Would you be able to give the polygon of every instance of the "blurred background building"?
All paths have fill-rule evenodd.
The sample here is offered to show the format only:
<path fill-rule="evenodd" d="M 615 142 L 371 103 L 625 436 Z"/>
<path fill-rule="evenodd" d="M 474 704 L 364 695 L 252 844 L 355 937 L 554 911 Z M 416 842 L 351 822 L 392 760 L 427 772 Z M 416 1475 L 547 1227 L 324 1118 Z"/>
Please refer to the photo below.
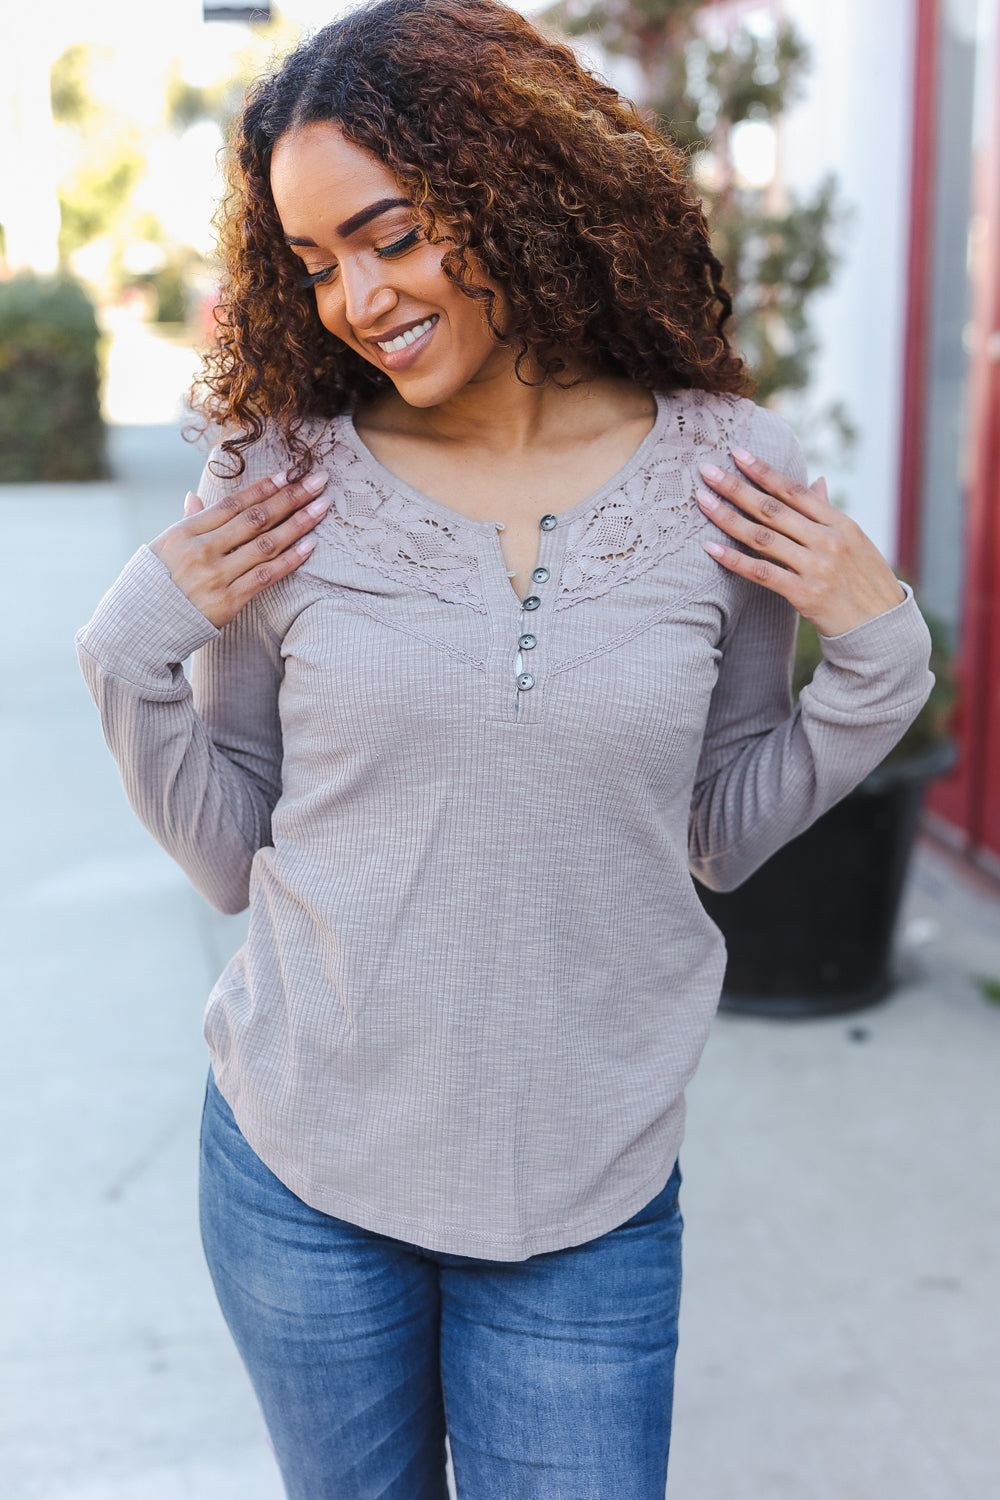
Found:
<path fill-rule="evenodd" d="M 997 0 L 882 0 L 877 7 L 850 0 L 831 7 L 812 0 L 786 0 L 785 7 L 811 43 L 814 65 L 808 95 L 786 119 L 783 167 L 790 182 L 806 181 L 825 163 L 838 173 L 853 209 L 840 277 L 817 311 L 816 385 L 848 399 L 860 434 L 850 485 L 852 509 L 919 592 L 924 608 L 943 622 L 954 650 L 959 692 L 952 728 L 958 745 L 958 764 L 929 793 L 930 816 L 937 832 L 996 874 L 1000 868 L 1000 593 L 1000 44 Z"/>
<path fill-rule="evenodd" d="M 656 107 L 694 151 L 694 177 L 705 192 L 720 252 L 737 292 L 737 337 L 761 381 L 761 394 L 788 414 L 804 443 L 814 472 L 826 473 L 833 498 L 848 509 L 916 589 L 953 661 L 958 698 L 950 727 L 958 752 L 954 770 L 930 789 L 928 821 L 955 849 L 996 876 L 1000 866 L 1000 745 L 1000 48 L 997 0 L 748 0 L 565 0 L 554 9 L 588 47 L 596 25 L 615 81 Z M 681 79 L 668 60 L 682 49 Z"/>
<path fill-rule="evenodd" d="M 813 64 L 807 95 L 785 118 L 782 167 L 788 183 L 807 183 L 826 167 L 838 174 L 851 210 L 839 277 L 815 309 L 818 347 L 813 376 L 816 388 L 847 400 L 859 434 L 848 481 L 853 513 L 918 589 L 922 605 L 944 625 L 955 656 L 958 698 L 952 726 L 958 749 L 956 768 L 930 789 L 928 817 L 936 832 L 994 874 L 1000 873 L 1000 780 L 990 770 L 1000 764 L 1000 91 L 1000 44 L 997 0 L 843 0 L 833 7 L 813 0 L 784 0 L 784 9 L 810 42 Z"/>

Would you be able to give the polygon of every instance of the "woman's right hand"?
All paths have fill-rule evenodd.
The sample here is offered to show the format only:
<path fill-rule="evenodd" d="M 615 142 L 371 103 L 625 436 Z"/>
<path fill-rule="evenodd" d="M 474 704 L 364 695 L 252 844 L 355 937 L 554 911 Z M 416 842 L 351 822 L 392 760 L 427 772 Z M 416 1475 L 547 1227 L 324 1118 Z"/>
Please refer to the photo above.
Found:
<path fill-rule="evenodd" d="M 329 500 L 318 498 L 329 476 L 321 469 L 290 485 L 282 474 L 270 476 L 231 493 L 206 508 L 196 495 L 187 495 L 184 519 L 167 529 L 149 545 L 183 593 L 217 629 L 230 622 L 254 596 L 301 565 L 316 543 L 308 534 L 329 508 Z"/>

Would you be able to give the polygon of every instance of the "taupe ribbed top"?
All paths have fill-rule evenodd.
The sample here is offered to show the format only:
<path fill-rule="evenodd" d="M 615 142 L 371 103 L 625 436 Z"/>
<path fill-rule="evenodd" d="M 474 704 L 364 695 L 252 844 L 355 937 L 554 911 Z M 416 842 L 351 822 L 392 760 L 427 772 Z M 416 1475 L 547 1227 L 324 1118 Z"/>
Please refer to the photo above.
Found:
<path fill-rule="evenodd" d="M 725 969 L 722 939 L 697 899 L 688 868 L 711 887 L 731 887 L 854 786 L 894 745 L 930 691 L 929 637 L 912 596 L 873 621 L 823 643 L 825 660 L 792 714 L 789 684 L 796 614 L 779 596 L 727 573 L 699 545 L 713 530 L 693 500 L 699 460 L 730 467 L 733 443 L 804 479 L 802 453 L 782 419 L 744 400 L 689 393 L 659 399 L 656 426 L 623 469 L 597 492 L 553 518 L 539 493 L 539 556 L 532 596 L 519 603 L 509 583 L 494 523 L 472 521 L 417 493 L 379 465 L 345 416 L 333 422 L 328 511 L 309 560 L 217 631 L 184 596 L 148 547 L 136 553 L 78 638 L 82 665 L 135 811 L 211 902 L 230 913 L 250 904 L 249 935 L 210 995 L 205 1027 L 217 1081 L 252 1147 L 285 1184 L 312 1206 L 381 1233 L 444 1251 L 510 1261 L 589 1240 L 629 1218 L 664 1186 L 682 1138 L 685 1087 L 698 1063 Z M 264 439 L 240 481 L 201 480 L 204 501 L 285 466 L 279 445 Z M 190 688 L 179 664 L 195 651 Z"/>

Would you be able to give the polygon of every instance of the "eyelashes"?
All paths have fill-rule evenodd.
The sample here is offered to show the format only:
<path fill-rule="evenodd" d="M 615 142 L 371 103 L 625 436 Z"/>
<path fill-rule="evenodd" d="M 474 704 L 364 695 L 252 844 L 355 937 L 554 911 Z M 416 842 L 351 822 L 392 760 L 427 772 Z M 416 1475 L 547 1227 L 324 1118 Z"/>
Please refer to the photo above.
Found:
<path fill-rule="evenodd" d="M 420 234 L 420 228 L 416 226 L 398 240 L 387 246 L 375 250 L 376 255 L 382 258 L 391 258 L 404 252 L 416 244 Z"/>
<path fill-rule="evenodd" d="M 381 258 L 390 259 L 404 253 L 417 243 L 420 233 L 420 227 L 416 226 L 390 245 L 375 249 L 374 253 Z M 325 282 L 336 272 L 337 266 L 331 266 L 315 272 L 305 274 L 297 278 L 297 285 L 304 289 L 309 289 Z"/>
<path fill-rule="evenodd" d="M 332 275 L 337 267 L 329 267 L 314 273 L 302 275 L 296 278 L 296 283 L 300 288 L 307 289 L 314 287 L 322 282 Z"/>

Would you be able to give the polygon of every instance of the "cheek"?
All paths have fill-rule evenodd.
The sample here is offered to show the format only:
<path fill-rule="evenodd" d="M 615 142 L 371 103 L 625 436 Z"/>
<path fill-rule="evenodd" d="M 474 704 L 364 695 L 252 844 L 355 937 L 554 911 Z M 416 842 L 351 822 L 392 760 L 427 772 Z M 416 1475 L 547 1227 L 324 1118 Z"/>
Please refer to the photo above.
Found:
<path fill-rule="evenodd" d="M 344 317 L 344 308 L 343 299 L 336 288 L 317 288 L 315 293 L 317 313 L 322 324 L 328 331 L 345 340 L 350 336 Z"/>
<path fill-rule="evenodd" d="M 469 358 L 480 359 L 496 351 L 499 347 L 488 327 L 485 305 L 463 297 L 460 306 L 455 308 L 453 327 L 457 345 Z M 494 317 L 500 320 L 502 327 L 502 312 L 498 303 L 494 310 Z"/>

